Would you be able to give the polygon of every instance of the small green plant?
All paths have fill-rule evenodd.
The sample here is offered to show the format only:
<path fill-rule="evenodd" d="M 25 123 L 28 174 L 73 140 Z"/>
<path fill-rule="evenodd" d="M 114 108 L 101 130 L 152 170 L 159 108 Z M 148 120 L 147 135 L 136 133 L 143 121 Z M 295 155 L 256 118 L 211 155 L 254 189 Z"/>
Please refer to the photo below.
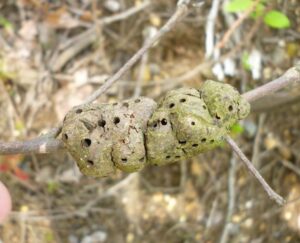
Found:
<path fill-rule="evenodd" d="M 4 17 L 0 15 L 0 27 L 2 27 L 8 31 L 13 30 L 13 25 L 9 20 Z"/>
<path fill-rule="evenodd" d="M 267 0 L 261 0 L 255 7 L 251 15 L 254 19 L 255 18 L 262 16 L 265 24 L 270 27 L 278 29 L 289 28 L 290 26 L 290 21 L 288 17 L 283 13 L 279 11 L 275 10 L 265 11 L 266 9 L 266 4 Z M 254 2 L 254 0 L 231 0 L 225 7 L 226 12 L 235 13 L 246 11 L 253 6 Z"/>
<path fill-rule="evenodd" d="M 249 62 L 249 53 L 246 51 L 244 51 L 242 55 L 242 65 L 245 70 L 249 71 L 251 70 L 251 66 Z"/>

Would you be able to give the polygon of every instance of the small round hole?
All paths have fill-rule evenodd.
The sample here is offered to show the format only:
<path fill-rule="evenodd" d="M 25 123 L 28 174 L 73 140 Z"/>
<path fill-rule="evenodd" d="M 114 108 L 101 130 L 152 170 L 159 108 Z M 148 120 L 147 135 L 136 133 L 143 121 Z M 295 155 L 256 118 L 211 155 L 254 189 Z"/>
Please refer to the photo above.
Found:
<path fill-rule="evenodd" d="M 233 111 L 233 106 L 231 104 L 228 108 L 229 111 Z"/>
<path fill-rule="evenodd" d="M 180 156 L 178 155 L 176 156 L 174 157 L 176 158 L 180 158 Z"/>
<path fill-rule="evenodd" d="M 167 154 L 166 159 L 170 159 L 171 157 L 172 156 L 168 155 Z"/>
<path fill-rule="evenodd" d="M 155 128 L 159 125 L 156 123 L 154 123 L 153 126 Z"/>
<path fill-rule="evenodd" d="M 192 120 L 191 125 L 194 126 L 195 124 L 194 120 L 193 122 Z"/>
<path fill-rule="evenodd" d="M 89 138 L 82 140 L 82 146 L 87 147 L 89 147 L 90 146 L 92 142 L 91 139 L 87 139 Z"/>
<path fill-rule="evenodd" d="M 120 122 L 120 118 L 119 117 L 115 117 L 114 120 L 114 124 L 118 124 Z"/>
<path fill-rule="evenodd" d="M 205 143 L 207 139 L 205 138 L 204 138 L 200 140 L 202 141 L 200 142 Z"/>
<path fill-rule="evenodd" d="M 99 119 L 98 124 L 100 127 L 105 127 L 106 123 L 106 121 L 104 120 L 100 120 Z"/>
<path fill-rule="evenodd" d="M 88 167 L 89 166 L 93 166 L 94 164 L 95 163 L 91 160 L 87 160 Z"/>
<path fill-rule="evenodd" d="M 183 141 L 179 141 L 180 144 L 186 144 L 186 141 L 184 139 Z"/>
<path fill-rule="evenodd" d="M 63 136 L 64 139 L 67 140 L 68 140 L 68 135 L 65 133 Z"/>
<path fill-rule="evenodd" d="M 127 158 L 123 158 L 121 159 L 123 163 L 126 163 L 127 162 Z"/>
<path fill-rule="evenodd" d="M 186 100 L 187 99 L 183 98 L 181 99 L 180 100 L 181 104 L 182 103 L 186 102 Z"/>
<path fill-rule="evenodd" d="M 198 144 L 194 144 L 191 146 L 195 147 L 198 147 Z"/>
<path fill-rule="evenodd" d="M 81 109 L 77 109 L 76 112 L 78 114 L 82 113 L 83 110 Z"/>
<path fill-rule="evenodd" d="M 205 111 L 206 109 L 208 108 L 204 105 L 202 106 Z"/>
<path fill-rule="evenodd" d="M 172 103 L 169 105 L 169 108 L 173 108 L 175 105 L 176 104 Z"/>
<path fill-rule="evenodd" d="M 124 102 L 123 105 L 124 107 L 128 108 L 129 107 L 129 103 L 128 102 Z"/>
<path fill-rule="evenodd" d="M 211 142 L 209 143 L 214 143 L 214 139 L 213 139 L 209 141 Z"/>
<path fill-rule="evenodd" d="M 138 99 L 137 99 L 133 102 L 138 103 L 142 100 Z"/>
<path fill-rule="evenodd" d="M 167 119 L 163 118 L 161 121 L 162 126 L 163 125 L 167 125 L 168 121 L 167 123 Z"/>
<path fill-rule="evenodd" d="M 216 119 L 220 120 L 222 118 L 217 114 L 215 115 Z"/>

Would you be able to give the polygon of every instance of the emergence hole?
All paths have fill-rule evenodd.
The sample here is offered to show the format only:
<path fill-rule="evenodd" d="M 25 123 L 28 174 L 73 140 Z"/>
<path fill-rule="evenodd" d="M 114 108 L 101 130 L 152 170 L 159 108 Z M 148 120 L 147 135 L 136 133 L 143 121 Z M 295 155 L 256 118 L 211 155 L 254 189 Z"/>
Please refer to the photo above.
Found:
<path fill-rule="evenodd" d="M 128 108 L 129 107 L 129 103 L 125 102 L 123 104 L 124 107 Z"/>
<path fill-rule="evenodd" d="M 208 108 L 204 105 L 202 106 L 205 111 L 206 109 Z"/>
<path fill-rule="evenodd" d="M 207 139 L 205 138 L 204 138 L 200 140 L 202 141 L 200 142 L 205 143 Z"/>
<path fill-rule="evenodd" d="M 90 146 L 92 142 L 91 139 L 87 139 L 89 138 L 82 140 L 82 146 L 87 147 L 89 147 Z"/>
<path fill-rule="evenodd" d="M 88 167 L 89 166 L 93 166 L 94 164 L 95 163 L 91 160 L 87 160 Z"/>
<path fill-rule="evenodd" d="M 173 108 L 175 105 L 176 104 L 172 103 L 169 105 L 169 108 Z"/>
<path fill-rule="evenodd" d="M 195 124 L 194 120 L 193 122 L 192 120 L 191 125 L 194 126 Z"/>
<path fill-rule="evenodd" d="M 81 109 L 77 109 L 76 112 L 78 114 L 82 113 L 83 110 Z"/>
<path fill-rule="evenodd" d="M 114 119 L 114 123 L 115 125 L 119 123 L 120 122 L 120 118 L 119 117 L 115 117 Z"/>
<path fill-rule="evenodd" d="M 220 115 L 219 117 L 217 113 L 216 116 L 215 114 L 216 119 L 220 120 L 221 119 Z"/>
<path fill-rule="evenodd" d="M 64 139 L 67 140 L 68 140 L 68 135 L 65 133 L 63 136 Z"/>
<path fill-rule="evenodd" d="M 233 106 L 231 104 L 228 108 L 229 111 L 233 111 Z"/>
<path fill-rule="evenodd" d="M 127 162 L 127 158 L 123 158 L 121 159 L 123 163 L 126 163 Z"/>
<path fill-rule="evenodd" d="M 211 142 L 209 143 L 214 143 L 214 139 L 213 139 L 209 141 Z"/>
<path fill-rule="evenodd" d="M 100 120 L 99 119 L 98 124 L 100 127 L 105 127 L 106 123 L 106 121 L 104 120 Z"/>
<path fill-rule="evenodd" d="M 180 158 L 180 156 L 178 155 L 176 156 L 174 157 L 176 158 Z"/>
<path fill-rule="evenodd" d="M 182 103 L 186 102 L 186 100 L 187 99 L 183 98 L 181 99 L 180 100 L 181 104 Z"/>
<path fill-rule="evenodd" d="M 138 99 L 137 99 L 133 102 L 138 103 L 142 100 Z"/>
<path fill-rule="evenodd" d="M 186 141 L 184 139 L 183 141 L 179 141 L 180 144 L 186 144 Z"/>
<path fill-rule="evenodd" d="M 170 159 L 171 157 L 172 156 L 168 155 L 167 154 L 166 159 Z"/>
<path fill-rule="evenodd" d="M 159 125 L 156 123 L 154 123 L 153 126 L 155 128 Z"/>
<path fill-rule="evenodd" d="M 191 146 L 196 147 L 198 146 L 198 144 L 194 144 Z"/>
<path fill-rule="evenodd" d="M 167 119 L 163 118 L 161 121 L 162 126 L 163 125 L 167 125 L 168 121 L 167 123 Z"/>

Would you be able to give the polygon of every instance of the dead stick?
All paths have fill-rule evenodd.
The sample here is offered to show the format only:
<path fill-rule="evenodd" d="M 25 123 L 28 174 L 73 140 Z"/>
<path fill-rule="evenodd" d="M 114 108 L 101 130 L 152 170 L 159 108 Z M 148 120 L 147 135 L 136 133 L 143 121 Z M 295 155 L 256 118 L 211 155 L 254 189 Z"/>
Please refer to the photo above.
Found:
<path fill-rule="evenodd" d="M 226 43 L 227 43 L 231 36 L 234 32 L 243 22 L 251 13 L 256 6 L 259 2 L 259 0 L 256 0 L 248 10 L 247 10 L 238 18 L 224 35 L 222 39 L 218 44 L 217 42 L 215 49 L 219 49 L 223 48 Z"/>
<path fill-rule="evenodd" d="M 105 81 L 105 83 L 98 89 L 86 99 L 84 100 L 83 104 L 86 104 L 94 101 L 108 89 L 118 80 L 141 58 L 146 51 L 154 45 L 157 41 L 174 27 L 178 21 L 180 21 L 188 12 L 188 8 L 187 4 L 179 4 L 176 11 L 163 27 L 159 30 L 157 34 L 144 44 L 142 48 L 131 57 L 115 74 Z"/>

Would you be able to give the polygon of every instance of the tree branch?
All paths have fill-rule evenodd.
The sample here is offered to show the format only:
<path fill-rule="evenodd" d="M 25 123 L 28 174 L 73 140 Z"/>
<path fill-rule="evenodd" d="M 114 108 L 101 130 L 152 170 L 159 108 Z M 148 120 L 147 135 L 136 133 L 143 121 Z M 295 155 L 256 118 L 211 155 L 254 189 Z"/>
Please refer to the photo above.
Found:
<path fill-rule="evenodd" d="M 285 87 L 286 87 L 294 82 L 298 82 L 300 85 L 300 64 L 299 64 L 294 67 L 286 71 L 283 75 L 276 79 L 257 88 L 247 92 L 242 95 L 246 100 L 250 103 L 263 97 L 271 94 Z"/>
<path fill-rule="evenodd" d="M 177 10 L 168 21 L 153 38 L 146 42 L 144 46 L 116 73 L 110 78 L 97 90 L 83 102 L 88 103 L 93 101 L 96 99 L 102 94 L 139 60 L 146 51 L 165 34 L 171 30 L 175 25 L 178 22 L 187 14 L 190 6 L 201 6 L 202 1 L 192 0 L 179 0 L 177 6 Z M 56 136 L 50 135 L 48 136 L 44 136 L 21 142 L 20 141 L 12 142 L 0 142 L 0 154 L 36 153 L 50 153 L 62 148 L 62 143 L 59 139 L 55 139 Z M 277 79 L 255 89 L 243 94 L 244 98 L 250 102 L 252 102 L 264 96 L 272 93 L 288 85 L 293 82 L 300 82 L 300 65 L 299 65 L 290 69 L 283 75 Z"/>
<path fill-rule="evenodd" d="M 231 147 L 236 154 L 240 157 L 242 161 L 250 172 L 259 182 L 272 200 L 275 200 L 279 205 L 283 205 L 285 202 L 285 200 L 272 189 L 264 179 L 261 175 L 256 169 L 246 156 L 241 150 L 235 142 L 228 136 L 226 138 L 227 143 L 231 146 Z"/>
<path fill-rule="evenodd" d="M 62 141 L 57 139 L 51 138 L 50 138 L 39 137 L 34 139 L 26 141 L 4 142 L 0 142 L 0 153 L 1 155 L 14 154 L 24 154 L 33 153 L 37 154 L 50 153 L 54 152 L 60 149 L 63 149 L 63 145 Z"/>
<path fill-rule="evenodd" d="M 51 153 L 63 148 L 63 144 L 61 140 L 60 139 L 56 139 L 56 136 L 60 133 L 61 129 L 62 128 L 53 128 L 45 135 L 29 140 L 25 141 L 3 142 L 0 141 L 0 155 L 17 154 L 24 154 L 33 153 L 38 154 Z"/>
<path fill-rule="evenodd" d="M 0 142 L 0 154 L 7 154 L 30 153 L 48 153 L 53 152 L 61 148 L 62 146 L 60 141 L 54 139 L 55 136 L 49 136 L 45 137 L 41 137 L 26 141 L 22 142 L 10 142 L 8 143 L 4 142 Z M 264 85 L 252 90 L 245 93 L 242 96 L 251 103 L 263 97 L 271 94 L 295 82 L 300 82 L 300 64 L 298 66 L 291 68 L 280 77 Z M 44 145 L 46 149 L 41 149 Z"/>

